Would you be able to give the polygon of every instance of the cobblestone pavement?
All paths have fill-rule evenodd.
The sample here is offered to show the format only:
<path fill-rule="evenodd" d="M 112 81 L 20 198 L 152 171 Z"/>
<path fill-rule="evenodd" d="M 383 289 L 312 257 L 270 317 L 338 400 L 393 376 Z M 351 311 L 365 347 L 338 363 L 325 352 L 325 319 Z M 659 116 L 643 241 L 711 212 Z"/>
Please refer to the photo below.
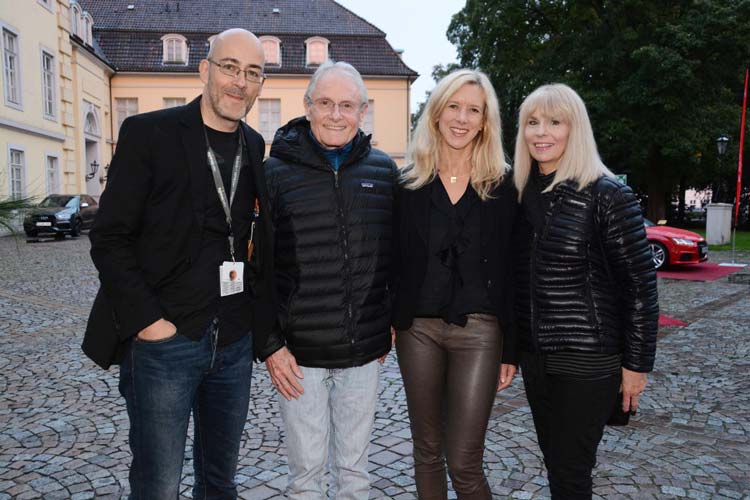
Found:
<path fill-rule="evenodd" d="M 85 238 L 32 243 L 0 237 L 0 499 L 119 498 L 127 494 L 127 468 L 130 456 L 126 441 L 128 422 L 117 388 L 117 370 L 101 371 L 81 354 L 79 347 L 90 304 L 97 286 L 96 273 L 88 257 L 89 239 Z M 713 499 L 750 499 L 750 327 L 750 285 L 722 279 L 711 283 L 659 280 L 662 311 L 690 323 L 687 327 L 662 329 L 656 368 L 631 427 L 606 430 L 595 475 L 595 498 L 631 499 L 672 498 Z M 498 395 L 490 423 L 485 458 L 490 485 L 496 498 L 533 499 L 549 498 L 530 414 L 519 379 L 511 388 Z M 284 441 L 275 398 L 264 367 L 255 365 L 250 413 L 242 446 L 238 478 L 243 499 L 281 498 L 286 472 Z M 383 372 L 371 453 L 373 498 L 415 499 L 407 409 L 395 357 L 391 353 Z M 185 459 L 183 493 L 189 496 L 192 465 L 188 448 Z M 750 261 L 748 253 L 738 255 L 738 261 Z M 714 262 L 728 257 L 713 253 Z"/>

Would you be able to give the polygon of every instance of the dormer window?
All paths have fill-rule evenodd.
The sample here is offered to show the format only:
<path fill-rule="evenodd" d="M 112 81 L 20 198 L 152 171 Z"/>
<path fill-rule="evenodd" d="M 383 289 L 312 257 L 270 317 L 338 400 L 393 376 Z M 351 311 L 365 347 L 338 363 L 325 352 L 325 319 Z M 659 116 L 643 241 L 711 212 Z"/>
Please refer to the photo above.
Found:
<path fill-rule="evenodd" d="M 71 31 L 73 35 L 80 37 L 80 30 L 81 26 L 80 22 L 81 18 L 81 9 L 77 3 L 71 3 Z"/>
<path fill-rule="evenodd" d="M 82 32 L 78 34 L 84 41 L 87 45 L 93 45 L 93 35 L 92 37 L 93 20 L 92 16 L 86 11 L 84 11 L 82 16 L 83 20 L 83 27 Z"/>
<path fill-rule="evenodd" d="M 312 37 L 305 40 L 306 48 L 306 66 L 317 66 L 322 64 L 328 60 L 328 50 L 329 42 L 327 39 L 320 37 Z"/>
<path fill-rule="evenodd" d="M 280 46 L 281 42 L 280 39 L 272 36 L 261 36 L 260 39 L 265 57 L 265 65 L 270 66 L 281 66 L 281 53 Z"/>
<path fill-rule="evenodd" d="M 166 34 L 161 39 L 163 43 L 163 64 L 180 64 L 187 65 L 188 59 L 188 51 L 187 40 L 184 36 L 177 34 Z"/>

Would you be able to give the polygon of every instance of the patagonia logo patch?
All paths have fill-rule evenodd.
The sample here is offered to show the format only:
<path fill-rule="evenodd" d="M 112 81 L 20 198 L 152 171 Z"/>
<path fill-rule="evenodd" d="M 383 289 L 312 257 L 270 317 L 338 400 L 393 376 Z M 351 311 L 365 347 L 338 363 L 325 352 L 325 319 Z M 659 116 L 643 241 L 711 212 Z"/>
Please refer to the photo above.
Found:
<path fill-rule="evenodd" d="M 370 182 L 361 182 L 361 187 L 363 188 L 372 189 L 374 188 L 374 184 Z"/>

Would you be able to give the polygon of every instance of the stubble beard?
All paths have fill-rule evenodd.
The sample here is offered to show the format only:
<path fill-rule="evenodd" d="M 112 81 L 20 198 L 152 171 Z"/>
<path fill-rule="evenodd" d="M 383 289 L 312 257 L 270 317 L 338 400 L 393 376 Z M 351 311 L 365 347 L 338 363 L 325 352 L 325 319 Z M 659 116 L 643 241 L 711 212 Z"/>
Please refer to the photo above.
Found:
<path fill-rule="evenodd" d="M 213 112 L 220 119 L 237 123 L 245 117 L 252 107 L 255 98 L 249 99 L 245 96 L 244 98 L 245 104 L 243 112 L 233 113 L 228 107 L 222 106 L 221 98 L 225 95 L 222 89 L 213 89 L 210 93 L 211 100 L 210 105 Z"/>

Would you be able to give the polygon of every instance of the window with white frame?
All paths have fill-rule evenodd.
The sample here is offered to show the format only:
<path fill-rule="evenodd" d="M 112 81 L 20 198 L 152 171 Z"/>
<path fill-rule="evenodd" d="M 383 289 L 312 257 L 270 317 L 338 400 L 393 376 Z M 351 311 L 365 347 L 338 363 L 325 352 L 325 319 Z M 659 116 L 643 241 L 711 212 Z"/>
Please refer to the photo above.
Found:
<path fill-rule="evenodd" d="M 116 116 L 116 123 L 118 134 L 123 121 L 128 117 L 138 113 L 138 98 L 115 98 Z"/>
<path fill-rule="evenodd" d="M 52 12 L 53 11 L 52 0 L 38 0 L 38 4 L 39 3 L 45 7 L 47 9 Z"/>
<path fill-rule="evenodd" d="M 329 42 L 327 39 L 320 37 L 312 37 L 305 40 L 306 48 L 306 65 L 310 66 L 313 65 L 318 65 L 322 64 L 328 60 L 328 50 Z"/>
<path fill-rule="evenodd" d="M 19 56 L 18 35 L 6 28 L 2 28 L 3 48 L 4 84 L 5 100 L 6 104 L 17 106 L 21 105 L 20 67 Z"/>
<path fill-rule="evenodd" d="M 362 124 L 362 129 L 365 134 L 370 134 L 374 135 L 374 100 L 368 100 L 368 105 Z"/>
<path fill-rule="evenodd" d="M 88 102 L 84 100 L 84 105 L 86 109 L 85 113 L 84 126 L 84 133 L 93 136 L 98 137 L 101 135 L 98 116 L 99 112 L 97 107 Z"/>
<path fill-rule="evenodd" d="M 163 99 L 163 108 L 170 108 L 180 106 L 185 104 L 186 103 L 186 99 L 184 98 L 166 97 L 164 98 Z"/>
<path fill-rule="evenodd" d="M 89 45 L 93 45 L 93 38 L 92 33 L 93 23 L 93 19 L 88 12 L 84 11 L 83 14 L 83 31 L 80 35 L 84 42 Z"/>
<path fill-rule="evenodd" d="M 277 37 L 267 36 L 261 36 L 260 39 L 264 53 L 266 65 L 275 66 L 281 66 L 281 52 L 280 47 L 281 41 Z"/>
<path fill-rule="evenodd" d="M 163 43 L 163 64 L 187 64 L 188 60 L 188 55 L 187 40 L 184 36 L 177 34 L 166 34 L 161 39 Z"/>
<path fill-rule="evenodd" d="M 25 190 L 24 187 L 25 183 L 24 179 L 25 175 L 25 152 L 19 149 L 9 148 L 9 167 L 10 197 L 16 199 L 23 198 L 25 194 Z"/>
<path fill-rule="evenodd" d="M 259 99 L 259 130 L 261 134 L 266 142 L 272 142 L 275 134 L 280 125 L 280 99 Z"/>
<path fill-rule="evenodd" d="M 71 2 L 71 30 L 72 34 L 80 37 L 80 32 L 79 34 L 81 24 L 80 19 L 81 21 L 81 10 L 77 3 Z"/>
<path fill-rule="evenodd" d="M 46 191 L 47 195 L 59 192 L 60 188 L 60 183 L 59 160 L 57 157 L 49 155 L 46 158 Z"/>
<path fill-rule="evenodd" d="M 56 116 L 56 99 L 55 84 L 56 80 L 55 67 L 55 56 L 43 49 L 41 53 L 42 75 L 43 112 L 45 118 L 54 119 Z"/>

